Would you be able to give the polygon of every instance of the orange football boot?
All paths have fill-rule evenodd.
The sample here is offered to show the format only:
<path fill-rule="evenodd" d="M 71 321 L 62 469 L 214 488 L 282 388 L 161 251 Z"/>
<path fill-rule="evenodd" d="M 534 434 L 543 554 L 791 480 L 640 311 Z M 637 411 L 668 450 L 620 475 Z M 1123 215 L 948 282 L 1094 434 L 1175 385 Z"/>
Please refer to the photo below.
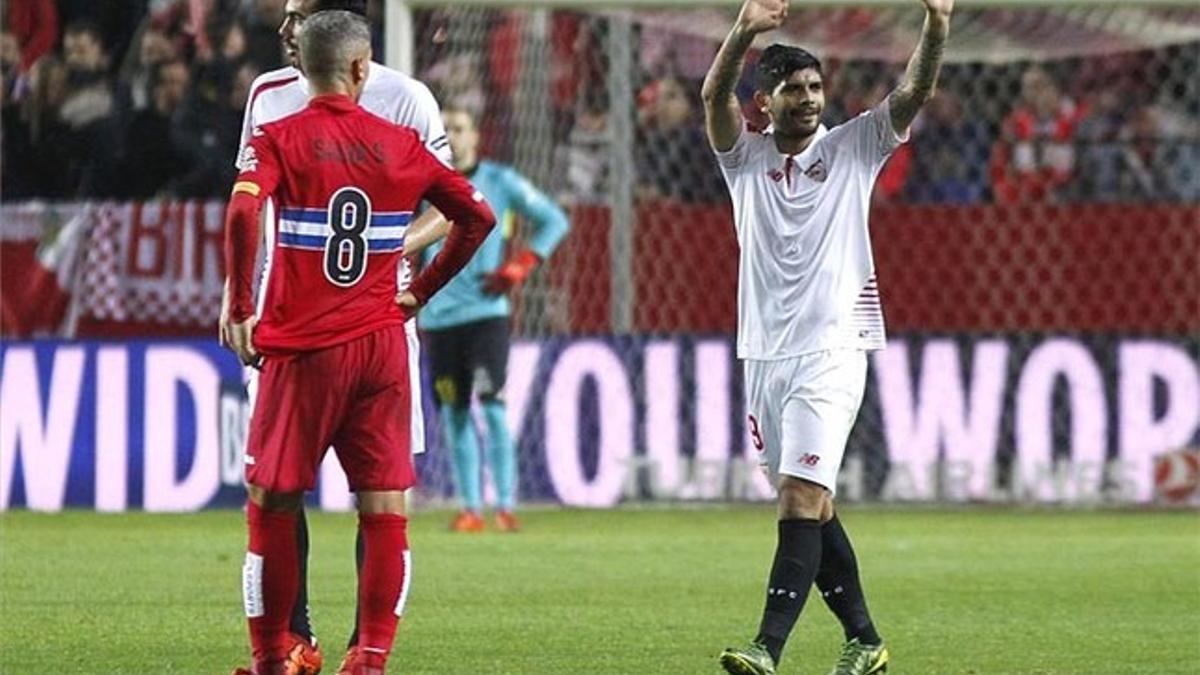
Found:
<path fill-rule="evenodd" d="M 287 655 L 283 660 L 265 664 L 257 664 L 250 668 L 236 668 L 231 675 L 319 675 L 323 666 L 323 656 L 318 646 L 309 642 L 305 638 L 292 633 L 293 644 Z"/>
<path fill-rule="evenodd" d="M 323 666 L 323 656 L 318 645 L 310 642 L 300 635 L 291 634 L 295 644 L 290 648 L 284 663 L 285 667 L 284 675 L 319 675 Z"/>
<path fill-rule="evenodd" d="M 512 511 L 502 510 L 495 513 L 495 525 L 498 530 L 502 532 L 518 532 L 520 529 L 520 522 Z"/>
<path fill-rule="evenodd" d="M 479 515 L 470 511 L 461 511 L 451 524 L 450 529 L 455 532 L 474 533 L 485 531 L 485 523 Z"/>

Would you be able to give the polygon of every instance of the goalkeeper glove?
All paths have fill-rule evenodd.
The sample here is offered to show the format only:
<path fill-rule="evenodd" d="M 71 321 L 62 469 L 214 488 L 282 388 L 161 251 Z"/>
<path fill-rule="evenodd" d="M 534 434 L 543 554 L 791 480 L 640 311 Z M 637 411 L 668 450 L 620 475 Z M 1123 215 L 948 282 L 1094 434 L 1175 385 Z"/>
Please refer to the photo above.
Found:
<path fill-rule="evenodd" d="M 541 260 L 536 254 L 526 248 L 518 251 L 493 272 L 483 276 L 482 286 L 485 293 L 496 295 L 505 294 L 522 283 Z"/>

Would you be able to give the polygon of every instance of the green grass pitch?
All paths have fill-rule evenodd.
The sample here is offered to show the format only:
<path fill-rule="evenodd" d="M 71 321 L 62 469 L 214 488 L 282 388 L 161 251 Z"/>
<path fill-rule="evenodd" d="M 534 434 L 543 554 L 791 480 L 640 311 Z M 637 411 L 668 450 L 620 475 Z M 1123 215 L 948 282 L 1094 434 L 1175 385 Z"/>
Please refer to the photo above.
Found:
<path fill-rule="evenodd" d="M 445 531 L 448 512 L 417 512 L 410 527 L 415 567 L 408 614 L 400 630 L 390 671 L 409 674 L 716 674 L 719 649 L 753 635 L 775 536 L 771 506 L 694 508 L 628 508 L 611 511 L 528 509 L 522 534 L 453 535 Z M 849 508 L 842 515 L 858 551 L 873 614 L 893 653 L 892 674 L 955 674 L 1200 673 L 1200 515 L 1196 512 L 1072 512 L 1041 510 L 949 510 Z M 240 601 L 240 568 L 245 535 L 242 514 L 226 510 L 189 516 L 0 513 L 0 674 L 9 675 L 56 673 L 186 673 L 223 675 L 247 660 L 247 642 Z M 313 547 L 310 575 L 314 618 L 333 672 L 352 619 L 354 515 L 321 514 L 311 516 Z M 837 623 L 814 593 L 786 652 L 780 673 L 823 675 L 835 660 L 841 637 Z"/>

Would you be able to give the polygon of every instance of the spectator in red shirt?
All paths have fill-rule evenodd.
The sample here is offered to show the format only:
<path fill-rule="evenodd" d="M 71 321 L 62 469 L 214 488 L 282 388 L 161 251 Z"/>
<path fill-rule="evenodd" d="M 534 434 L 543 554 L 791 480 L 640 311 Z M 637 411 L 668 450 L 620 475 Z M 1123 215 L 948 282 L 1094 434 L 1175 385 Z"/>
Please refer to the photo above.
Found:
<path fill-rule="evenodd" d="M 5 15 L 7 29 L 15 35 L 19 44 L 21 53 L 21 68 L 23 72 L 29 71 L 35 62 L 53 49 L 58 39 L 59 18 L 54 0 L 24 0 L 8 2 Z"/>
<path fill-rule="evenodd" d="M 991 161 L 992 188 L 996 201 L 1002 203 L 1055 200 L 1058 192 L 1071 181 L 1075 167 L 1074 135 L 1084 112 L 1072 99 L 1065 95 L 1047 71 L 1034 65 L 1023 73 L 1020 102 L 1003 122 L 999 139 L 993 149 Z"/>

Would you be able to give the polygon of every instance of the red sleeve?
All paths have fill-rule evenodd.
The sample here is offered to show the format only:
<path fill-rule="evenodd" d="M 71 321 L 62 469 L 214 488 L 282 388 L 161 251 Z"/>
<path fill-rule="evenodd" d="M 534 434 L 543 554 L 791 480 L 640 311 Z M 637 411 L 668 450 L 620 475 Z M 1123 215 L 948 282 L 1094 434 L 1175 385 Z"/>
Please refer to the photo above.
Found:
<path fill-rule="evenodd" d="M 254 268 L 260 236 L 259 219 L 262 202 L 276 191 L 280 175 L 280 165 L 274 143 L 268 135 L 256 128 L 240 159 L 241 172 L 237 178 L 227 207 L 225 229 L 225 263 L 230 296 L 230 319 L 241 323 L 254 314 L 253 289 Z"/>
<path fill-rule="evenodd" d="M 59 21 L 57 9 L 53 0 L 36 0 L 28 3 L 8 3 L 7 14 L 10 29 L 17 35 L 21 53 L 21 69 L 26 72 L 39 58 L 52 50 L 58 40 L 59 28 Z"/>
<path fill-rule="evenodd" d="M 485 239 L 496 222 L 494 214 L 482 195 L 462 174 L 446 167 L 422 147 L 420 151 L 430 173 L 434 178 L 424 197 L 436 207 L 453 224 L 442 249 L 414 280 L 409 288 L 420 303 L 424 303 L 462 269 Z"/>

